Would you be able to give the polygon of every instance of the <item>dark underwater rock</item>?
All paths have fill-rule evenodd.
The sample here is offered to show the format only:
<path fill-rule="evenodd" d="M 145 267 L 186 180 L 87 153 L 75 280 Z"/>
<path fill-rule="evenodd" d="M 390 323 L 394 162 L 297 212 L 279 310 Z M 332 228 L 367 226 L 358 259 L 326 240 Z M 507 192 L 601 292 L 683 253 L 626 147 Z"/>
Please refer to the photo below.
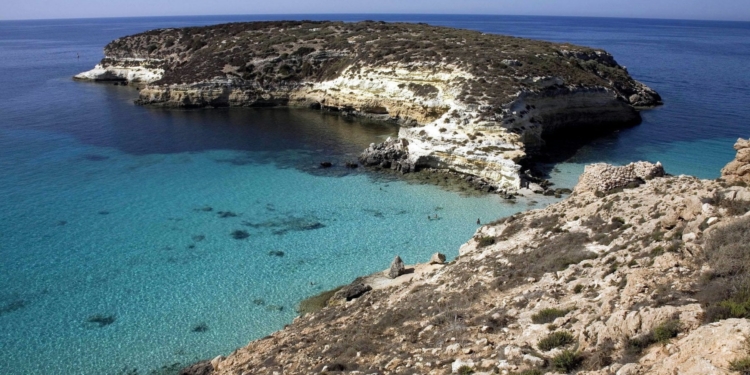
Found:
<path fill-rule="evenodd" d="M 116 320 L 116 317 L 113 315 L 96 314 L 87 318 L 85 322 L 90 323 L 97 325 L 100 328 L 113 324 Z"/>
<path fill-rule="evenodd" d="M 219 211 L 218 214 L 219 218 L 230 218 L 239 216 L 235 213 L 230 211 Z"/>
<path fill-rule="evenodd" d="M 208 331 L 209 329 L 208 325 L 204 322 L 201 322 L 193 327 L 191 330 L 191 332 L 199 333 L 203 333 Z"/>
<path fill-rule="evenodd" d="M 26 301 L 19 299 L 10 302 L 2 306 L 0 306 L 0 315 L 13 312 L 22 309 L 22 308 L 26 307 L 27 303 Z"/>
<path fill-rule="evenodd" d="M 250 235 L 247 231 L 241 230 L 234 230 L 231 235 L 234 239 L 241 240 L 250 237 Z"/>

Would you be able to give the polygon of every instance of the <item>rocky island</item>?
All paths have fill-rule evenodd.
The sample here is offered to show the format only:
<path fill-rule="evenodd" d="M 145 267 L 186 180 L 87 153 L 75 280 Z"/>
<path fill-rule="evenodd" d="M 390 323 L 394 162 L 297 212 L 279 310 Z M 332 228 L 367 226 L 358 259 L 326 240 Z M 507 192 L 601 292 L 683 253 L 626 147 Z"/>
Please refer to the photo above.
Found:
<path fill-rule="evenodd" d="M 746 153 L 748 141 L 737 142 L 738 156 L 719 180 L 701 180 L 691 176 L 666 176 L 661 165 L 641 162 L 619 167 L 603 164 L 588 166 L 572 196 L 547 208 L 520 213 L 483 226 L 460 249 L 458 258 L 446 264 L 440 256 L 410 268 L 396 261 L 389 271 L 359 279 L 335 293 L 324 294 L 326 308 L 300 316 L 284 329 L 230 353 L 183 369 L 182 374 L 496 374 L 537 374 L 572 373 L 592 375 L 675 374 L 747 374 L 750 370 L 750 277 L 750 175 L 735 173 L 750 168 Z"/>
<path fill-rule="evenodd" d="M 521 187 L 520 162 L 544 146 L 544 138 L 557 132 L 600 131 L 640 123 L 639 109 L 661 104 L 660 95 L 636 80 L 605 51 L 568 44 L 552 43 L 421 24 L 370 22 L 347 23 L 339 22 L 279 21 L 223 24 L 213 26 L 155 30 L 118 39 L 105 46 L 105 58 L 93 70 L 79 74 L 74 78 L 98 81 L 127 81 L 142 85 L 137 103 L 161 107 L 302 106 L 395 122 L 401 125 L 398 139 L 371 146 L 360 156 L 361 163 L 408 172 L 426 168 L 446 169 L 476 178 L 489 190 L 514 190 Z"/>

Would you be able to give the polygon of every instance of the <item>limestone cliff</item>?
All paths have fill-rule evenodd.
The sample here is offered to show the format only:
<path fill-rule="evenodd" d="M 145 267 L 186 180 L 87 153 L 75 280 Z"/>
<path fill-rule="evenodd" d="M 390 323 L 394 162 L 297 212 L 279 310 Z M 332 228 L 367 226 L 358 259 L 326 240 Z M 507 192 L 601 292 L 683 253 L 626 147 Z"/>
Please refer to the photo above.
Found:
<path fill-rule="evenodd" d="M 373 160 L 405 172 L 427 167 L 449 169 L 490 180 L 495 188 L 519 188 L 519 163 L 528 153 L 543 145 L 542 134 L 581 127 L 611 128 L 640 122 L 636 107 L 652 107 L 662 102 L 658 94 L 635 80 L 604 50 L 418 24 L 371 22 L 347 23 L 336 22 L 284 21 L 274 22 L 237 23 L 203 27 L 155 30 L 115 40 L 105 47 L 105 57 L 94 70 L 76 75 L 77 79 L 138 81 L 148 85 L 140 91 L 139 104 L 172 107 L 264 106 L 287 105 L 307 106 L 397 122 L 403 126 L 400 132 L 404 154 L 399 159 L 387 160 L 372 146 L 362 157 L 366 164 Z"/>
<path fill-rule="evenodd" d="M 214 374 L 304 374 L 325 373 L 374 374 L 542 374 L 546 373 L 609 374 L 727 374 L 750 370 L 750 297 L 747 292 L 750 287 L 750 189 L 687 176 L 658 177 L 661 166 L 641 163 L 600 174 L 602 167 L 588 168 L 574 194 L 565 200 L 543 209 L 518 214 L 481 227 L 472 239 L 460 248 L 460 256 L 448 264 L 417 265 L 414 271 L 394 278 L 360 279 L 358 283 L 370 283 L 373 289 L 358 297 L 342 301 L 296 319 L 290 326 L 228 355 L 202 364 L 201 369 Z M 631 178 L 641 184 L 622 185 Z"/>

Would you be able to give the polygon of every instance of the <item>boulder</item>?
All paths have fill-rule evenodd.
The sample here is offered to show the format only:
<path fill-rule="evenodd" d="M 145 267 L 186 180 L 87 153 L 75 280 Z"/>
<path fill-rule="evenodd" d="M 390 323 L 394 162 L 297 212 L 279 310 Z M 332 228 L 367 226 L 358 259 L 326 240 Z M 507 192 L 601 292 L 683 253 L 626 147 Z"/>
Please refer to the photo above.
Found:
<path fill-rule="evenodd" d="M 351 300 L 359 297 L 372 290 L 372 286 L 361 283 L 354 283 L 349 285 L 342 288 L 334 294 L 329 301 L 328 304 L 334 304 L 338 301 L 351 301 Z"/>
<path fill-rule="evenodd" d="M 750 140 L 740 139 L 735 143 L 734 148 L 737 152 L 735 159 L 726 165 L 721 171 L 721 178 L 731 184 L 743 184 L 750 185 Z"/>
<path fill-rule="evenodd" d="M 363 151 L 359 157 L 359 162 L 366 166 L 379 166 L 382 168 L 389 168 L 404 172 L 408 172 L 412 170 L 412 166 L 408 162 L 408 153 L 407 151 L 408 141 L 404 139 L 393 139 L 389 137 L 385 142 L 378 144 L 371 144 L 370 147 Z"/>
<path fill-rule="evenodd" d="M 396 256 L 392 262 L 389 269 L 388 276 L 393 279 L 399 276 L 404 273 L 405 267 L 405 266 L 402 260 L 399 256 Z"/>
<path fill-rule="evenodd" d="M 615 166 L 604 163 L 599 163 L 587 165 L 574 190 L 575 193 L 595 192 L 606 193 L 619 188 L 635 187 L 647 180 L 666 175 L 664 169 L 660 162 L 654 163 L 640 161 L 623 166 Z"/>
<path fill-rule="evenodd" d="M 446 259 L 446 257 L 444 254 L 437 252 L 432 255 L 430 259 L 429 264 L 444 264 Z"/>

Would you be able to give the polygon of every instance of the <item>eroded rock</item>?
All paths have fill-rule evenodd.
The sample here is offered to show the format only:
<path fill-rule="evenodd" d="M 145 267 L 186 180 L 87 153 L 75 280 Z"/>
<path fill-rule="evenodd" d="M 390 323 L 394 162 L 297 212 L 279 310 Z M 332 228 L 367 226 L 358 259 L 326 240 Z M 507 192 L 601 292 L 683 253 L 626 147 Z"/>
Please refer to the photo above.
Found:
<path fill-rule="evenodd" d="M 396 256 L 392 262 L 389 269 L 388 274 L 389 277 L 393 279 L 399 276 L 404 273 L 405 269 L 405 267 L 404 263 L 400 257 Z"/>
<path fill-rule="evenodd" d="M 328 302 L 329 305 L 336 304 L 354 299 L 359 297 L 372 290 L 372 286 L 361 283 L 356 283 L 356 282 L 342 288 L 335 293 Z"/>
<path fill-rule="evenodd" d="M 750 140 L 739 138 L 733 147 L 737 152 L 736 157 L 721 170 L 721 178 L 731 184 L 739 184 L 750 185 Z"/>
<path fill-rule="evenodd" d="M 437 252 L 439 253 L 434 253 L 431 257 L 429 261 L 429 264 L 444 264 L 446 259 L 446 257 L 444 254 Z"/>

